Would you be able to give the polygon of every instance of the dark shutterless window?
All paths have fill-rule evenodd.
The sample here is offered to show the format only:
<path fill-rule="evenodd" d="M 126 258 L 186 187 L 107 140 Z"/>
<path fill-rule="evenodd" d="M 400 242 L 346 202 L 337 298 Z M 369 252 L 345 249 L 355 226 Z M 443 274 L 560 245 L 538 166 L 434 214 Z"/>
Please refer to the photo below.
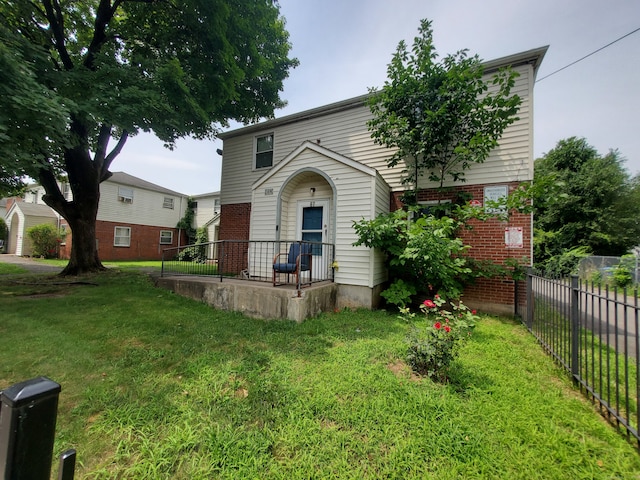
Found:
<path fill-rule="evenodd" d="M 255 167 L 256 169 L 263 168 L 267 168 L 273 165 L 273 143 L 274 137 L 272 133 L 267 135 L 256 137 L 256 146 Z"/>

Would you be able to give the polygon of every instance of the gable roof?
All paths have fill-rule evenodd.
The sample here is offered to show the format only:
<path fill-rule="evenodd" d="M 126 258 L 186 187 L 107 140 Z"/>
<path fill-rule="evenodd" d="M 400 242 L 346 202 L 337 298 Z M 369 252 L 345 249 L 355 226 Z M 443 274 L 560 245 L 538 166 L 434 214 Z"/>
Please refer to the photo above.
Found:
<path fill-rule="evenodd" d="M 373 177 L 377 176 L 377 171 L 374 169 L 331 150 L 309 141 L 305 141 L 290 153 L 281 161 L 262 177 L 253 184 L 252 189 L 256 189 L 262 184 L 278 172 L 297 157 L 305 150 L 311 150 L 319 154 L 332 159 L 335 161 Z"/>
<path fill-rule="evenodd" d="M 359 96 L 311 109 L 239 128 L 218 134 L 218 138 L 224 140 L 242 135 L 274 128 L 280 126 L 334 113 L 365 105 L 372 93 L 369 93 Z M 528 64 L 532 65 L 534 70 L 534 78 L 548 48 L 548 46 L 541 47 L 483 62 L 484 73 L 489 74 L 501 68 L 510 66 L 515 67 Z"/>
<path fill-rule="evenodd" d="M 21 202 L 15 202 L 12 206 L 11 211 L 18 209 L 26 216 L 57 218 L 57 216 L 53 209 L 47 205 L 43 204 L 38 204 L 27 202 L 19 201 Z"/>
<path fill-rule="evenodd" d="M 123 172 L 112 172 L 112 176 L 106 180 L 106 181 L 153 191 L 170 195 L 186 197 L 187 196 L 180 193 L 155 184 Z"/>
<path fill-rule="evenodd" d="M 204 193 L 196 195 L 191 195 L 192 200 L 193 199 L 196 199 L 208 197 L 219 197 L 220 195 L 220 191 L 216 191 L 214 192 Z"/>

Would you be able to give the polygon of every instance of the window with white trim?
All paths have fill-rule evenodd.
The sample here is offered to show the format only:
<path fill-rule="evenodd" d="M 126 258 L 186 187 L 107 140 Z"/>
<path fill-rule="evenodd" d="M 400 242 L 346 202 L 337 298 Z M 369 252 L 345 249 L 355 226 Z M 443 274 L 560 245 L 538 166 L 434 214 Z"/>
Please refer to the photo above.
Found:
<path fill-rule="evenodd" d="M 160 233 L 160 244 L 163 245 L 171 245 L 173 242 L 173 231 L 171 230 L 161 230 Z"/>
<path fill-rule="evenodd" d="M 174 208 L 174 198 L 170 197 L 164 197 L 163 206 L 163 208 L 172 209 Z"/>
<path fill-rule="evenodd" d="M 123 247 L 129 247 L 131 239 L 131 227 L 118 227 L 116 226 L 114 230 L 114 246 Z"/>
<path fill-rule="evenodd" d="M 254 162 L 255 169 L 266 168 L 272 167 L 273 163 L 273 153 L 274 137 L 273 133 L 256 137 L 255 146 L 255 164 Z"/>
<path fill-rule="evenodd" d="M 124 203 L 132 203 L 133 199 L 133 189 L 129 187 L 119 186 L 118 187 L 118 200 Z"/>
<path fill-rule="evenodd" d="M 214 198 L 214 214 L 216 214 L 220 212 L 220 199 L 216 198 L 215 200 Z"/>

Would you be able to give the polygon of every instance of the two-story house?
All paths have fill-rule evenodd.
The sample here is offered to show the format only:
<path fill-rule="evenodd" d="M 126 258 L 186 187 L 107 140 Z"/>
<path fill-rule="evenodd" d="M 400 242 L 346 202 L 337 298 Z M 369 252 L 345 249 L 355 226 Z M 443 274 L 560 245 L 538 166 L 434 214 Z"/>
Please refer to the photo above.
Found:
<path fill-rule="evenodd" d="M 112 177 L 100 184 L 100 199 L 96 224 L 96 240 L 99 255 L 102 260 L 144 260 L 161 259 L 163 249 L 177 246 L 185 242 L 176 226 L 184 215 L 187 204 L 187 196 L 122 172 L 114 172 Z M 9 230 L 8 243 L 6 251 L 21 256 L 31 255 L 31 246 L 27 233 L 28 228 L 37 224 L 50 223 L 63 230 L 68 229 L 65 220 L 43 202 L 44 188 L 38 185 L 32 185 L 21 199 L 9 199 L 6 221 Z M 60 258 L 69 258 L 73 232 L 67 232 L 59 253 Z M 67 199 L 71 200 L 71 192 L 68 184 L 61 182 L 61 190 Z"/>
<path fill-rule="evenodd" d="M 223 133 L 223 157 L 221 177 L 221 207 L 220 240 L 276 241 L 312 239 L 333 245 L 331 261 L 322 263 L 334 269 L 333 277 L 337 287 L 337 307 L 375 307 L 387 278 L 384 260 L 379 252 L 353 244 L 357 238 L 352 222 L 362 219 L 371 219 L 402 206 L 400 199 L 406 188 L 402 183 L 404 165 L 388 169 L 389 149 L 375 144 L 366 125 L 372 115 L 366 102 L 368 95 L 358 97 Z M 500 68 L 508 66 L 519 73 L 513 92 L 522 98 L 517 121 L 508 127 L 496 148 L 484 163 L 474 165 L 467 171 L 465 183 L 448 183 L 449 193 L 443 196 L 425 176 L 420 179 L 418 201 L 427 205 L 435 201 L 450 201 L 463 191 L 477 206 L 505 195 L 522 183 L 533 180 L 533 89 L 537 71 L 546 51 L 544 47 L 483 63 L 487 77 Z M 474 258 L 502 263 L 511 257 L 528 264 L 532 256 L 532 219 L 530 215 L 513 214 L 508 221 L 490 220 L 463 234 Z M 465 291 L 465 303 L 494 311 L 513 312 L 514 284 L 502 278 L 486 279 Z M 304 226 L 316 224 L 312 232 Z"/>
<path fill-rule="evenodd" d="M 194 228 L 206 228 L 209 242 L 213 242 L 218 240 L 218 236 L 220 220 L 220 191 L 191 196 L 194 210 Z"/>

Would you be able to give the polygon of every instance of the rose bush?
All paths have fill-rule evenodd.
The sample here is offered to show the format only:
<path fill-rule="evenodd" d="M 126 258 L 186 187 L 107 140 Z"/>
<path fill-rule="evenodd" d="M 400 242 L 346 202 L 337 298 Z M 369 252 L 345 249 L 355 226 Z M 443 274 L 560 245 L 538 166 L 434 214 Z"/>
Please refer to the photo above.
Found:
<path fill-rule="evenodd" d="M 415 372 L 428 377 L 434 380 L 443 382 L 447 380 L 450 365 L 458 355 L 462 345 L 469 337 L 477 319 L 476 311 L 470 309 L 460 301 L 451 305 L 449 310 L 445 308 L 446 301 L 436 294 L 433 300 L 429 299 L 425 300 L 419 307 L 426 317 L 426 324 L 423 328 L 414 325 L 408 339 L 407 362 Z M 408 308 L 403 308 L 400 313 L 408 322 L 416 318 L 415 314 L 410 312 Z"/>

